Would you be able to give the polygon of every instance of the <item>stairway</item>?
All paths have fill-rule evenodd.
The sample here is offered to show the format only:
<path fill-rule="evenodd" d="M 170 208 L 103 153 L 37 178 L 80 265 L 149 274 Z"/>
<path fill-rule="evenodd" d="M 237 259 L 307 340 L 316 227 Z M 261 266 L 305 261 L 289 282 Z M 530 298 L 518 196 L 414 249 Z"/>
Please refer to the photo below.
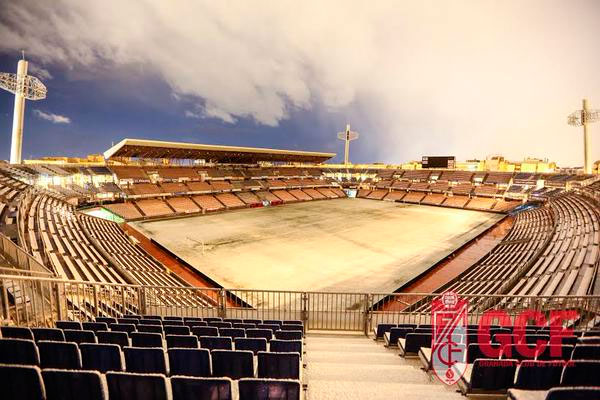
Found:
<path fill-rule="evenodd" d="M 449 387 L 438 381 L 436 377 L 423 372 L 419 359 L 406 359 L 399 357 L 396 349 L 385 348 L 382 342 L 376 342 L 371 338 L 358 334 L 334 334 L 308 333 L 306 339 L 306 361 L 305 380 L 308 384 L 307 400 L 364 400 L 391 399 L 414 400 L 452 400 L 465 399 L 456 391 L 456 387 Z"/>

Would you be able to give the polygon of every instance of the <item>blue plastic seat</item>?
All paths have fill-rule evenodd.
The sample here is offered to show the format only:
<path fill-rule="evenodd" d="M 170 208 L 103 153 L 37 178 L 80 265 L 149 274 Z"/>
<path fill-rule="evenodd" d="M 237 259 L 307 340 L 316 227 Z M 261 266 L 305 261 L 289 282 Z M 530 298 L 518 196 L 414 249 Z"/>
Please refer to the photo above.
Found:
<path fill-rule="evenodd" d="M 110 371 L 123 371 L 123 364 L 121 354 L 121 348 L 115 344 L 89 344 L 80 344 L 79 346 L 82 362 L 82 369 L 89 370 L 95 370 L 104 373 Z"/>
<path fill-rule="evenodd" d="M 33 340 L 23 339 L 2 338 L 0 341 L 0 364 L 32 365 L 39 366 L 40 362 L 37 346 Z"/>
<path fill-rule="evenodd" d="M 128 372 L 141 373 L 150 373 L 167 374 L 165 354 L 162 348 L 125 347 L 123 350 L 124 352 L 126 371 Z"/>
<path fill-rule="evenodd" d="M 204 349 L 170 348 L 168 352 L 170 371 L 170 375 L 177 375 L 206 377 L 211 376 L 211 369 L 210 350 Z"/>
<path fill-rule="evenodd" d="M 40 357 L 40 366 L 43 368 L 52 368 L 76 370 L 81 368 L 81 359 L 79 350 L 77 344 L 72 342 L 39 341 L 37 344 Z"/>
<path fill-rule="evenodd" d="M 36 366 L 8 365 L 4 364 L 0 364 L 0 392 L 2 400 L 46 400 L 46 395 L 43 383 L 40 369 Z"/>
<path fill-rule="evenodd" d="M 263 352 L 258 352 L 258 371 L 257 376 L 260 378 L 287 379 L 300 379 L 300 353 L 285 353 Z"/>
<path fill-rule="evenodd" d="M 43 369 L 42 374 L 46 395 L 48 400 L 78 400 L 82 399 L 91 400 L 105 400 L 109 397 L 105 382 L 97 371 L 75 371 L 52 369 Z"/>
<path fill-rule="evenodd" d="M 156 374 L 143 374 L 120 372 L 107 372 L 106 378 L 110 400 L 129 400 L 133 399 L 154 400 L 167 400 L 171 397 L 168 394 L 168 384 L 164 375 Z"/>

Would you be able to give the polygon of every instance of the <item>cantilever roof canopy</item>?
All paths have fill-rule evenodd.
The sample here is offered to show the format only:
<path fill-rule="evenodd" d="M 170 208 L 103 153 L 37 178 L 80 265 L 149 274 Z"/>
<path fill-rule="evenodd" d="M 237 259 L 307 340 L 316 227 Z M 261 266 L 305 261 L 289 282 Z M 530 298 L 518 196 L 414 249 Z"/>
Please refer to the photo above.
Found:
<path fill-rule="evenodd" d="M 245 147 L 198 144 L 149 140 L 124 139 L 103 153 L 106 160 L 122 157 L 158 159 L 156 158 L 173 159 L 204 160 L 221 163 L 255 163 L 260 161 L 281 162 L 298 162 L 321 163 L 335 156 L 335 153 L 328 153 L 273 149 Z"/>

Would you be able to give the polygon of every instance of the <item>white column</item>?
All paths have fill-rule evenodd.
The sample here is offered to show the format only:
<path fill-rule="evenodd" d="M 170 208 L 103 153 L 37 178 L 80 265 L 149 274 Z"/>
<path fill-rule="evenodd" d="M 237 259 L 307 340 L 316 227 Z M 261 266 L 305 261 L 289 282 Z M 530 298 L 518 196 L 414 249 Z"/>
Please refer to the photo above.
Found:
<path fill-rule="evenodd" d="M 588 104 L 587 99 L 583 99 L 583 109 L 582 118 L 584 138 L 584 172 L 591 175 L 592 171 L 591 146 L 588 127 L 587 116 L 588 108 Z"/>
<path fill-rule="evenodd" d="M 13 118 L 12 138 L 10 162 L 12 164 L 20 164 L 22 161 L 22 149 L 23 125 L 25 106 L 24 87 L 28 64 L 26 60 L 19 60 L 17 71 L 17 89 L 15 94 L 15 98 Z"/>

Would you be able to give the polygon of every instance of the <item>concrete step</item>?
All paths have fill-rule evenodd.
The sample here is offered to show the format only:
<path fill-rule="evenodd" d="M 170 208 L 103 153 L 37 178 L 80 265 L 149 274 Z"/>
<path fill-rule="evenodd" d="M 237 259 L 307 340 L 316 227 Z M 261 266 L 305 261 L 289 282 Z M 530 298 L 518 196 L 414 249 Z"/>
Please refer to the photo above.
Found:
<path fill-rule="evenodd" d="M 333 380 L 316 380 L 310 382 L 308 388 L 308 399 L 313 400 L 367 400 L 394 400 L 398 399 L 407 400 L 458 400 L 462 398 L 460 394 L 437 387 L 433 385 L 381 382 L 371 385 L 369 385 L 364 382 Z"/>
<path fill-rule="evenodd" d="M 308 398 L 321 400 L 335 399 L 345 400 L 364 399 L 441 400 L 462 399 L 461 395 L 454 390 L 457 388 L 444 385 L 422 370 L 418 359 L 405 359 L 398 356 L 398 350 L 385 348 L 382 342 L 376 342 L 365 336 L 308 334 L 306 340 L 306 357 L 307 367 L 305 371 L 306 382 L 308 383 Z"/>

